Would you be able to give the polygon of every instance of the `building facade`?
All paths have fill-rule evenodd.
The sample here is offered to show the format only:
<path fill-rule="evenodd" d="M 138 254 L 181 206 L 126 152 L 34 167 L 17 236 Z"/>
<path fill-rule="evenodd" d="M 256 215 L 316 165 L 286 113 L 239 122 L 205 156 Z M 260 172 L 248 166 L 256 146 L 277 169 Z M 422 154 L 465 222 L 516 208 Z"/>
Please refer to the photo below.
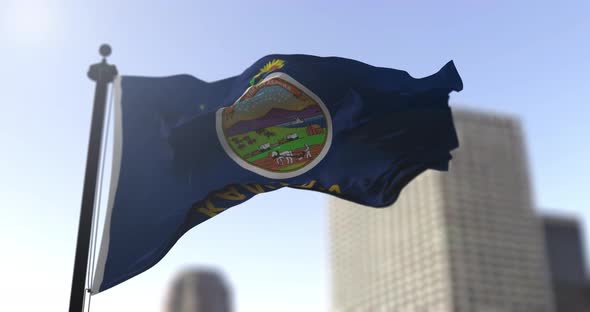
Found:
<path fill-rule="evenodd" d="M 578 221 L 572 218 L 552 216 L 545 216 L 543 220 L 546 246 L 557 312 L 583 312 L 590 311 L 590 282 L 588 278 L 584 256 L 583 244 L 581 230 Z"/>
<path fill-rule="evenodd" d="M 188 270 L 180 273 L 173 282 L 168 295 L 165 310 L 167 312 L 232 312 L 231 296 L 231 292 L 226 282 L 219 272 L 208 270 L 196 269 L 198 270 Z"/>
<path fill-rule="evenodd" d="M 393 206 L 382 209 L 371 208 L 336 199 L 331 199 L 329 213 L 331 272 L 334 311 L 459 312 L 549 312 L 554 311 L 541 225 L 533 210 L 523 137 L 518 121 L 511 117 L 456 110 L 454 117 L 461 147 L 454 152 L 449 172 L 427 171 L 410 183 Z"/>

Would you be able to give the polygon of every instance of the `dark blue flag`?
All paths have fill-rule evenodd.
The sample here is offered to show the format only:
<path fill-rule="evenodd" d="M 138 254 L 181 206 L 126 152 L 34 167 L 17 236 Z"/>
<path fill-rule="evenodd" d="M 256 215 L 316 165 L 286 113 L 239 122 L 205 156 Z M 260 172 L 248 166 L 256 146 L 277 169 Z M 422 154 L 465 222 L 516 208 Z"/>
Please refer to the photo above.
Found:
<path fill-rule="evenodd" d="M 451 61 L 433 75 L 419 79 L 412 78 L 406 71 L 375 67 L 351 59 L 297 55 L 270 55 L 259 60 L 238 76 L 211 83 L 186 75 L 157 78 L 124 76 L 116 80 L 115 131 L 112 180 L 106 220 L 93 289 L 97 293 L 114 286 L 146 270 L 158 262 L 184 233 L 196 225 L 256 195 L 286 187 L 319 191 L 367 206 L 384 207 L 394 202 L 405 185 L 426 169 L 447 170 L 451 151 L 459 146 L 448 102 L 450 92 L 462 90 L 462 81 Z"/>

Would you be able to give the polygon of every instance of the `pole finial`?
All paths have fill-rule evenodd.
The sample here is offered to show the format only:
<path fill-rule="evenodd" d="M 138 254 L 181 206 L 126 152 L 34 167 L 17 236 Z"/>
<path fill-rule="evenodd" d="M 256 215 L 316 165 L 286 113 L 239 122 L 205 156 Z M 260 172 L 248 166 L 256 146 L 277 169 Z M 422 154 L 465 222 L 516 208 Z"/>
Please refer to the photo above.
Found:
<path fill-rule="evenodd" d="M 105 58 L 109 56 L 111 56 L 110 55 L 112 51 L 111 46 L 107 44 L 102 44 L 99 49 L 99 54 Z"/>
<path fill-rule="evenodd" d="M 109 44 L 102 44 L 99 49 L 99 53 L 103 58 L 101 62 L 90 66 L 88 73 L 88 77 L 92 80 L 98 82 L 99 80 L 108 83 L 112 82 L 117 74 L 117 70 L 115 66 L 107 63 L 106 58 L 111 54 L 112 50 Z"/>

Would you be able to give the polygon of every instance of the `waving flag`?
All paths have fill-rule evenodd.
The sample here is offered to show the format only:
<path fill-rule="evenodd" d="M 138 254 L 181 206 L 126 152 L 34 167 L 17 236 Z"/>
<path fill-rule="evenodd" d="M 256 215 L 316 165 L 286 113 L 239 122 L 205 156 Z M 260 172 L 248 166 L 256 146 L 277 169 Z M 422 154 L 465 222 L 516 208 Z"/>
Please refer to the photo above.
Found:
<path fill-rule="evenodd" d="M 114 286 L 146 270 L 158 262 L 184 233 L 196 225 L 256 195 L 285 187 L 314 190 L 373 207 L 384 207 L 392 204 L 406 184 L 426 169 L 447 170 L 451 150 L 459 147 L 448 102 L 449 92 L 462 90 L 462 81 L 451 61 L 438 72 L 426 78 L 416 79 L 404 71 L 375 67 L 350 59 L 301 55 L 270 55 L 259 60 L 238 76 L 211 83 L 186 75 L 158 78 L 123 76 L 116 80 L 115 129 L 113 169 L 105 228 L 92 292 L 97 293 Z"/>

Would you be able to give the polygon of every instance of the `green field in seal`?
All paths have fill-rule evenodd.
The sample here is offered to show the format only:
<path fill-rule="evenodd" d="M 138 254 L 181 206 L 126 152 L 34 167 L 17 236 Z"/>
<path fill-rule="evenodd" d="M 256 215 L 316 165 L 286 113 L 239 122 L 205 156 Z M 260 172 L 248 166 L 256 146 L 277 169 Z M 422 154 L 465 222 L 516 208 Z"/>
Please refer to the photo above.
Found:
<path fill-rule="evenodd" d="M 270 143 L 272 147 L 266 151 L 248 158 L 247 161 L 251 162 L 268 156 L 271 151 L 281 151 L 294 150 L 298 148 L 304 147 L 304 144 L 312 145 L 324 143 L 326 138 L 326 129 L 320 134 L 309 136 L 307 134 L 307 127 L 292 128 L 274 127 L 265 128 L 266 133 L 271 135 L 267 135 L 253 131 L 233 136 L 227 138 L 227 141 L 230 145 L 233 151 L 240 156 L 243 160 L 246 155 L 250 154 L 258 150 L 262 144 Z M 285 140 L 287 136 L 294 133 L 298 135 L 298 139 L 280 144 L 279 140 Z"/>
<path fill-rule="evenodd" d="M 304 147 L 304 144 L 310 145 L 323 144 L 325 140 L 326 135 L 324 131 L 323 133 L 315 135 L 305 137 L 292 141 L 286 143 L 271 149 L 270 150 L 255 156 L 248 158 L 247 161 L 252 162 L 262 158 L 266 157 L 273 151 L 284 151 L 293 150 Z"/>

